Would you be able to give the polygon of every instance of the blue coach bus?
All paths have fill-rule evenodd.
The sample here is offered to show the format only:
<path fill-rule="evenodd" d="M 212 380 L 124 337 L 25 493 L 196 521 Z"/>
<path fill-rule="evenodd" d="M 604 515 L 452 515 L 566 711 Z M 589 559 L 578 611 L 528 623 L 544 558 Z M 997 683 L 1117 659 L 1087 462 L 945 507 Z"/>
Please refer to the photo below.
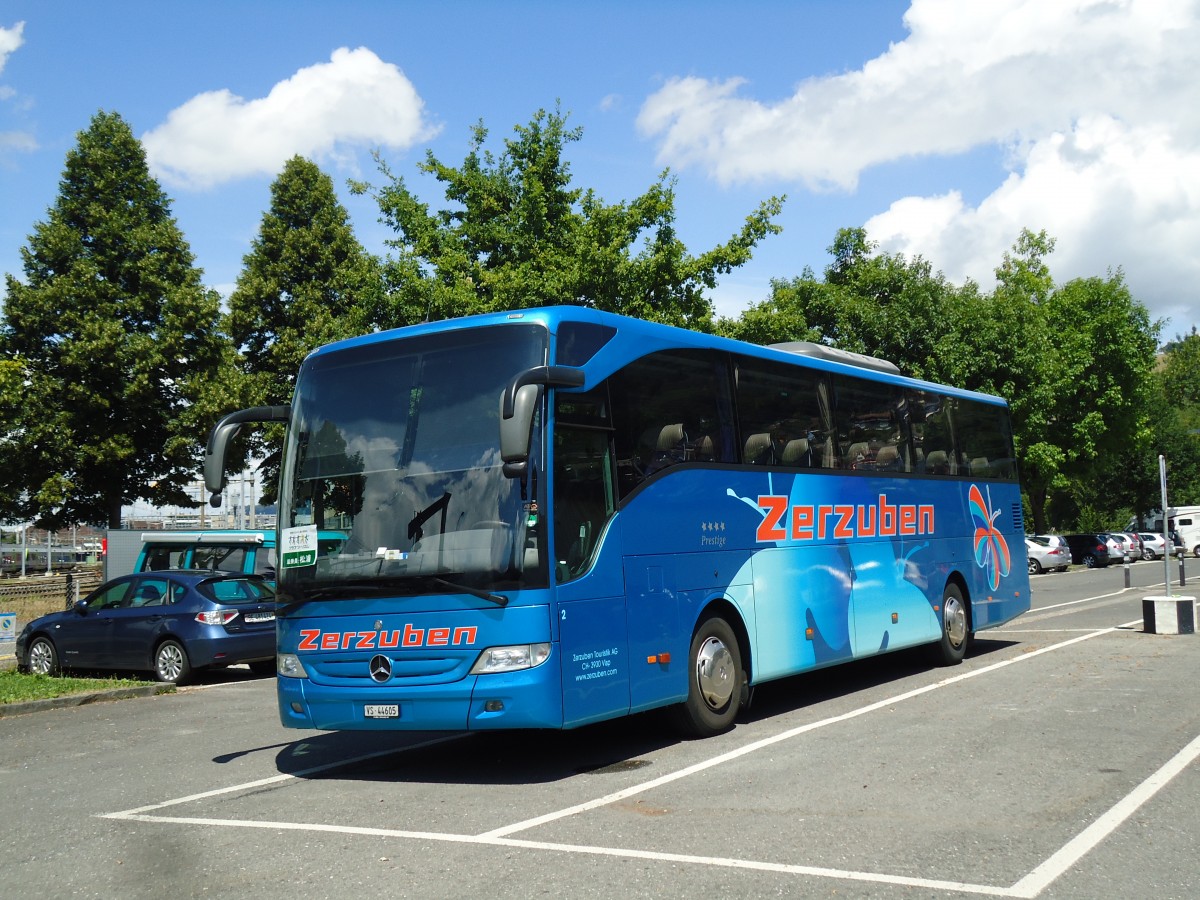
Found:
<path fill-rule="evenodd" d="M 244 422 L 288 422 L 279 496 L 278 706 L 283 725 L 299 728 L 461 730 L 570 727 L 666 706 L 686 732 L 707 736 L 730 728 L 752 685 L 905 647 L 925 645 L 943 665 L 960 662 L 974 632 L 1006 623 L 1030 607 L 1028 574 L 1019 549 L 1024 528 L 1007 406 L 1000 398 L 902 377 L 892 364 L 811 344 L 760 346 L 568 306 L 480 316 L 408 327 L 323 346 L 303 362 L 291 407 L 258 407 L 223 418 L 210 435 L 205 482 L 219 495 L 226 445 Z M 317 553 L 318 534 L 331 530 L 347 537 L 333 553 Z"/>

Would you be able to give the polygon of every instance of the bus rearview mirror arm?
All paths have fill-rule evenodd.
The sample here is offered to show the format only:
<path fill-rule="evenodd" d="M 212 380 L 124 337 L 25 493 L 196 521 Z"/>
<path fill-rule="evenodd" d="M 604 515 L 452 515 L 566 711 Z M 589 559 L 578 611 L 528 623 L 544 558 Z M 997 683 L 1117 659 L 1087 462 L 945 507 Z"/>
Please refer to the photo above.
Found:
<path fill-rule="evenodd" d="M 562 366 L 538 366 L 517 373 L 501 394 L 500 441 L 504 475 L 512 479 L 523 476 L 529 456 L 532 425 L 541 388 L 550 386 L 581 387 L 585 381 L 585 373 L 580 369 Z"/>
<path fill-rule="evenodd" d="M 210 494 L 210 505 L 215 508 L 220 506 L 222 501 L 221 495 L 225 484 L 225 461 L 229 444 L 240 430 L 242 425 L 249 422 L 257 422 L 288 421 L 290 406 L 260 406 L 237 411 L 224 416 L 214 427 L 210 433 L 204 460 L 204 477 L 205 485 Z"/>

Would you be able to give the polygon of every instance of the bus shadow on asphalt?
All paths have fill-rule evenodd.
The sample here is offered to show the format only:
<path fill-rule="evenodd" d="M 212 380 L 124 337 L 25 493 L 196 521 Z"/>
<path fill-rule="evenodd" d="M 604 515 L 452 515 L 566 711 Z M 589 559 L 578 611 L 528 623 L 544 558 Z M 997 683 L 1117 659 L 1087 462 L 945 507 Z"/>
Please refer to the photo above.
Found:
<path fill-rule="evenodd" d="M 425 732 L 324 732 L 289 743 L 275 757 L 279 772 L 303 778 L 399 783 L 411 782 L 489 785 L 549 784 L 582 775 L 602 776 L 653 766 L 646 756 L 664 748 L 688 741 L 675 732 L 665 710 L 657 710 L 566 731 L 521 730 L 466 734 L 444 734 Z M 739 725 L 753 724 L 930 671 L 952 673 L 957 669 L 932 667 L 924 648 L 912 648 L 771 682 L 756 689 L 751 707 L 738 718 Z M 968 661 L 1015 646 L 1015 641 L 976 638 L 968 654 Z"/>
<path fill-rule="evenodd" d="M 649 765 L 636 759 L 681 741 L 659 711 L 654 711 L 566 731 L 546 730 L 522 730 L 460 734 L 381 732 L 328 732 L 289 745 L 275 757 L 280 772 L 306 778 L 402 783 L 407 782 L 500 785 L 553 783 L 582 774 L 602 774 Z M 326 760 L 330 767 L 311 771 Z M 338 758 L 347 760 L 346 765 L 337 765 Z"/>
<path fill-rule="evenodd" d="M 848 662 L 770 682 L 756 688 L 751 706 L 739 718 L 739 722 L 759 722 L 816 704 L 835 700 L 923 673 L 944 673 L 947 677 L 957 671 L 960 667 L 942 667 L 931 662 L 928 647 L 913 647 L 874 657 Z M 977 637 L 968 649 L 966 660 L 978 659 L 1016 646 L 1018 641 Z"/>

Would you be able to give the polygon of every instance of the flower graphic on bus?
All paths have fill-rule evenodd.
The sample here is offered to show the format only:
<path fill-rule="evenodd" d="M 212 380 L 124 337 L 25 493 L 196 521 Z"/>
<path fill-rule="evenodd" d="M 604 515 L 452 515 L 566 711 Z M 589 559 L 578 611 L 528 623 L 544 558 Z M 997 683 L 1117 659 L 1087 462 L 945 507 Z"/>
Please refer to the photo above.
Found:
<path fill-rule="evenodd" d="M 999 515 L 999 510 L 993 512 L 990 507 L 990 491 L 987 502 L 976 485 L 971 485 L 968 496 L 971 515 L 975 526 L 974 539 L 974 554 L 977 565 L 986 570 L 989 584 L 992 590 L 997 590 L 1001 578 L 1009 574 L 1011 563 L 1010 551 L 1005 539 L 995 526 L 995 521 Z"/>

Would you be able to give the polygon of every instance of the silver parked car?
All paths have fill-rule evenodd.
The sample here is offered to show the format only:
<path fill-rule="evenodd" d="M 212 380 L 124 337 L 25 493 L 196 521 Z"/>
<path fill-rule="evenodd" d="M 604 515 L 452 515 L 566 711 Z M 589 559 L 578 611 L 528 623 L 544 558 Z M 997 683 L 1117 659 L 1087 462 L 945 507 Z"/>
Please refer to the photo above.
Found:
<path fill-rule="evenodd" d="M 1159 559 L 1167 553 L 1167 546 L 1165 541 L 1163 535 L 1151 533 L 1138 533 L 1139 538 L 1142 540 L 1142 550 L 1143 558 L 1149 560 L 1155 560 Z"/>
<path fill-rule="evenodd" d="M 1070 561 L 1069 551 L 1065 552 L 1062 548 L 1043 543 L 1034 538 L 1026 536 L 1025 541 L 1027 549 L 1028 567 L 1029 574 L 1034 575 L 1050 570 L 1065 571 Z"/>
<path fill-rule="evenodd" d="M 1110 563 L 1122 563 L 1128 560 L 1128 549 L 1122 535 L 1117 533 L 1106 533 L 1102 535 L 1107 546 Z"/>
<path fill-rule="evenodd" d="M 1127 555 L 1131 561 L 1136 561 L 1143 558 L 1143 550 L 1142 541 L 1138 534 L 1134 533 L 1113 533 L 1118 537 L 1122 538 L 1126 546 L 1126 551 Z"/>
<path fill-rule="evenodd" d="M 1034 543 L 1045 552 L 1037 555 L 1030 551 L 1030 574 L 1036 574 L 1039 570 L 1052 569 L 1065 572 L 1071 563 L 1071 551 L 1064 537 L 1057 535 L 1026 535 L 1026 541 Z M 1035 558 L 1040 568 L 1035 571 L 1032 564 Z"/>

